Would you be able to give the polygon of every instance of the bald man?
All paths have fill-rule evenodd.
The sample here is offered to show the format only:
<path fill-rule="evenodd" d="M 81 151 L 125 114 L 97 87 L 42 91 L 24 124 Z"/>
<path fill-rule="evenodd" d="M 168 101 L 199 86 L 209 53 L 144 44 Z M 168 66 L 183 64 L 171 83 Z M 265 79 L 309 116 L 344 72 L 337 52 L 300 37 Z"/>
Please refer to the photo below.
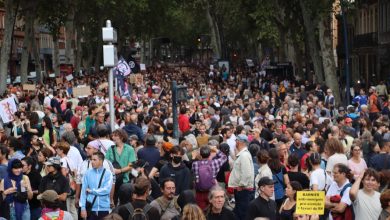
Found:
<path fill-rule="evenodd" d="M 296 152 L 299 157 L 300 160 L 306 152 L 306 151 L 302 143 L 302 135 L 299 133 L 294 133 L 293 137 L 294 141 L 290 147 L 289 149 L 291 153 L 291 154 Z"/>

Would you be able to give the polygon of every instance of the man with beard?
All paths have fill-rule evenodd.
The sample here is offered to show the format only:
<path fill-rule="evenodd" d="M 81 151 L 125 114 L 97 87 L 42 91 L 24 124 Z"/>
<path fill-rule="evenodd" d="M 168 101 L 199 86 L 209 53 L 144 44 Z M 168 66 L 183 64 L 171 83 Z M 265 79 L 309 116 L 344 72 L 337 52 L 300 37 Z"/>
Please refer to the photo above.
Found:
<path fill-rule="evenodd" d="M 163 194 L 162 196 L 152 201 L 150 205 L 155 208 L 159 211 L 161 217 L 160 220 L 169 220 L 176 216 L 180 215 L 180 208 L 177 202 L 177 198 L 175 195 L 176 188 L 175 185 L 175 181 L 171 178 L 166 178 L 162 181 L 161 186 L 161 190 Z"/>

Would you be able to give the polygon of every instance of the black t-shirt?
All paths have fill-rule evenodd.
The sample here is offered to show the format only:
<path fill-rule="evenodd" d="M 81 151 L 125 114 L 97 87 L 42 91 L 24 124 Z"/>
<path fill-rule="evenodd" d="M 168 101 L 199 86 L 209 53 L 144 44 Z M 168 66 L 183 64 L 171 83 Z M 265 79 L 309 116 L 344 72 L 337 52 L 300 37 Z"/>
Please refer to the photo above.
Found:
<path fill-rule="evenodd" d="M 39 186 L 39 194 L 43 193 L 46 190 L 52 190 L 56 191 L 58 195 L 60 195 L 64 193 L 68 193 L 70 191 L 69 182 L 67 178 L 63 176 L 59 171 L 55 175 L 49 174 L 47 176 L 43 177 L 41 182 Z M 60 208 L 65 211 L 67 210 L 65 201 L 61 202 L 60 203 Z"/>
<path fill-rule="evenodd" d="M 27 175 L 29 178 L 32 190 L 34 191 L 39 189 L 39 186 L 42 178 L 40 174 L 34 169 L 28 174 Z M 40 201 L 37 200 L 37 194 L 34 194 L 33 198 L 30 200 L 29 201 L 30 208 L 37 208 L 41 206 Z"/>
<path fill-rule="evenodd" d="M 206 219 L 209 220 L 235 220 L 236 218 L 233 212 L 224 207 L 223 206 L 221 213 L 213 213 L 211 212 L 207 213 Z"/>
<path fill-rule="evenodd" d="M 129 216 L 130 214 L 127 208 L 126 209 L 126 204 L 119 206 L 114 212 L 118 214 L 123 218 L 121 219 L 129 219 Z M 158 210 L 154 207 L 150 207 L 152 208 L 147 212 L 147 215 L 148 219 L 160 219 L 160 215 Z M 147 202 L 143 200 L 137 200 L 137 199 L 132 202 L 131 203 L 134 209 L 141 208 L 142 210 L 147 203 Z"/>
<path fill-rule="evenodd" d="M 230 167 L 228 159 L 221 167 L 216 177 L 216 179 L 219 183 L 220 182 L 224 183 L 225 181 L 225 173 L 230 171 Z"/>
<path fill-rule="evenodd" d="M 304 173 L 298 172 L 290 172 L 289 170 L 288 175 L 290 182 L 292 181 L 296 181 L 300 183 L 302 185 L 303 189 L 309 189 L 310 183 L 310 181 L 308 177 Z"/>
<path fill-rule="evenodd" d="M 263 198 L 260 195 L 259 197 L 251 201 L 248 208 L 248 212 L 246 218 L 248 220 L 252 220 L 258 217 L 264 217 L 269 219 L 270 220 L 274 220 L 278 219 L 278 213 L 277 206 L 274 200 L 269 199 L 268 201 Z"/>

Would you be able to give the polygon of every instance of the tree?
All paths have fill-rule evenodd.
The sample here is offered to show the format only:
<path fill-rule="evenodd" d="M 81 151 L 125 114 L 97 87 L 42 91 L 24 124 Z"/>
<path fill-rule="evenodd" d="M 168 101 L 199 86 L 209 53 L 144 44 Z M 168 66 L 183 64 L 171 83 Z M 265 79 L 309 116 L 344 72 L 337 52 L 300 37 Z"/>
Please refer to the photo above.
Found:
<path fill-rule="evenodd" d="M 19 1 L 8 0 L 4 0 L 5 12 L 4 27 L 3 43 L 1 48 L 0 63 L 0 92 L 1 94 L 5 92 L 6 88 L 6 81 L 8 73 L 9 62 L 11 50 L 12 40 L 16 17 L 19 6 Z"/>

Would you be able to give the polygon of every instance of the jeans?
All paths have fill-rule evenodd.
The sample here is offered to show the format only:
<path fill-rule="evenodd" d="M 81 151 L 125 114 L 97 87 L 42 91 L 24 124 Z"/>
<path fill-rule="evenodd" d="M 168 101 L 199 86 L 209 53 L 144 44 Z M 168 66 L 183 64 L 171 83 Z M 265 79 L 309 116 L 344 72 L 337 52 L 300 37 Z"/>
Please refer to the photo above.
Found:
<path fill-rule="evenodd" d="M 254 190 L 243 190 L 237 191 L 239 190 L 234 190 L 235 206 L 233 211 L 238 219 L 246 219 L 246 215 L 248 210 L 249 203 L 254 199 Z"/>
<path fill-rule="evenodd" d="M 29 204 L 27 203 L 23 212 L 22 217 L 23 220 L 26 219 L 30 219 L 30 211 Z M 9 205 L 10 209 L 10 219 L 8 220 L 16 220 L 16 215 L 13 203 Z"/>
<path fill-rule="evenodd" d="M 102 219 L 109 214 L 109 211 L 97 211 L 99 212 L 92 211 L 92 215 L 87 218 L 89 220 L 100 220 Z"/>

